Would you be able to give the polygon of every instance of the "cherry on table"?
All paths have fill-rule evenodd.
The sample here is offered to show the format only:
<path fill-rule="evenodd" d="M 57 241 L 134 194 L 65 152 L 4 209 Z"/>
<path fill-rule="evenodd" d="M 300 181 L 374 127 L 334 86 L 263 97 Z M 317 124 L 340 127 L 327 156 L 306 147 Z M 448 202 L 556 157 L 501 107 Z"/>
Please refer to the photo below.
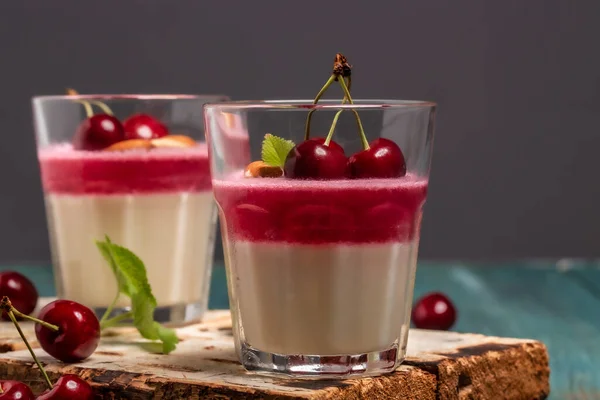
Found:
<path fill-rule="evenodd" d="M 285 176 L 294 179 L 315 179 L 320 180 L 345 178 L 346 174 L 347 159 L 343 153 L 335 149 L 331 146 L 326 146 L 310 139 L 294 147 L 288 154 L 285 162 L 284 169 Z"/>
<path fill-rule="evenodd" d="M 117 118 L 108 114 L 97 114 L 85 119 L 78 127 L 73 140 L 73 145 L 76 150 L 100 150 L 125 139 L 125 134 L 123 126 Z"/>
<path fill-rule="evenodd" d="M 31 314 L 36 307 L 39 296 L 35 287 L 29 279 L 20 273 L 13 271 L 6 271 L 4 272 L 0 272 L 0 298 L 7 296 L 11 299 L 12 305 L 20 312 L 27 315 Z M 2 319 L 9 320 L 9 319 L 5 312 L 2 312 Z"/>
<path fill-rule="evenodd" d="M 123 124 L 125 132 L 126 139 L 153 139 L 162 137 L 168 135 L 168 130 L 164 124 L 163 124 L 157 119 L 147 114 L 135 114 L 126 119 Z"/>
<path fill-rule="evenodd" d="M 388 139 L 382 138 L 378 138 L 369 145 L 369 149 L 360 151 L 349 158 L 348 165 L 352 178 L 390 178 L 401 177 L 406 174 L 406 165 L 404 157 L 401 150 L 397 144 Z"/>
<path fill-rule="evenodd" d="M 38 318 L 48 323 L 60 327 L 57 332 L 39 324 L 34 325 L 36 336 L 42 348 L 53 357 L 64 362 L 76 362 L 87 358 L 94 352 L 100 342 L 100 324 L 94 312 L 81 304 L 68 300 L 57 300 L 45 306 L 40 312 Z"/>
<path fill-rule="evenodd" d="M 339 144 L 332 140 L 331 140 L 328 146 L 332 148 L 332 149 L 340 151 L 343 155 L 344 153 L 345 155 L 343 147 L 339 145 Z M 314 141 L 320 144 L 324 145 L 326 138 L 320 137 L 314 137 L 309 139 L 309 140 Z"/>
<path fill-rule="evenodd" d="M 72 399 L 83 400 L 93 399 L 94 395 L 93 390 L 89 384 L 84 380 L 73 374 L 68 374 L 61 376 L 53 386 L 52 390 L 47 390 L 38 397 L 38 400 L 68 400 Z"/>
<path fill-rule="evenodd" d="M 0 380 L 0 388 L 2 389 L 2 393 L 0 393 L 0 400 L 34 400 L 35 396 L 29 386 L 21 382 L 12 380 Z"/>
<path fill-rule="evenodd" d="M 412 311 L 412 320 L 415 326 L 420 329 L 443 330 L 449 330 L 456 321 L 456 310 L 450 299 L 442 293 L 434 292 L 424 296 L 417 301 Z"/>

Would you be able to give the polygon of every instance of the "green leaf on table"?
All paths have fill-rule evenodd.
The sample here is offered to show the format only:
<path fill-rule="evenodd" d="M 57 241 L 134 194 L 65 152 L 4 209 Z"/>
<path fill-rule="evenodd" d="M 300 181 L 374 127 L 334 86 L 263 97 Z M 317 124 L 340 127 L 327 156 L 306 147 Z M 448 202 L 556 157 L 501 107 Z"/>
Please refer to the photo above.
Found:
<path fill-rule="evenodd" d="M 141 259 L 128 249 L 113 243 L 107 235 L 104 242 L 98 240 L 96 244 L 102 255 L 110 266 L 117 280 L 120 293 L 131 298 L 131 309 L 134 325 L 143 337 L 150 340 L 160 340 L 163 345 L 163 353 L 167 354 L 174 350 L 179 341 L 174 330 L 162 326 L 154 321 L 154 311 L 157 307 L 157 303 L 148 280 L 145 266 Z"/>
<path fill-rule="evenodd" d="M 288 154 L 295 145 L 293 141 L 284 139 L 270 134 L 266 134 L 263 141 L 261 155 L 262 161 L 271 166 L 279 167 L 283 167 Z"/>
<path fill-rule="evenodd" d="M 176 346 L 179 341 L 178 337 L 173 329 L 167 328 L 155 322 L 156 328 L 158 332 L 159 339 L 163 344 L 163 353 L 167 354 L 174 350 L 175 350 Z"/>
<path fill-rule="evenodd" d="M 156 305 L 149 302 L 145 296 L 137 294 L 132 297 L 132 309 L 134 316 L 134 325 L 143 337 L 152 340 L 161 340 L 163 347 L 163 353 L 167 354 L 174 350 L 179 340 L 178 339 L 174 330 L 165 327 L 154 321 L 153 316 Z"/>

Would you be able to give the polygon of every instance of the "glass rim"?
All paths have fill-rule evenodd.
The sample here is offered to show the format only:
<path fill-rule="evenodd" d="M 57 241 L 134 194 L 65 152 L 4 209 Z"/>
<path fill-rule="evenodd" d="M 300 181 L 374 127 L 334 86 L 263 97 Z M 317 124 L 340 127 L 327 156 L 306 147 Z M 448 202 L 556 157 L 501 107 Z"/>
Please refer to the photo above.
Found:
<path fill-rule="evenodd" d="M 320 100 L 318 104 L 314 104 L 312 99 L 300 100 L 251 100 L 229 101 L 214 103 L 207 103 L 202 106 L 206 109 L 226 110 L 261 109 L 334 109 L 386 109 L 390 108 L 394 109 L 405 108 L 433 108 L 437 107 L 437 103 L 429 101 L 413 100 L 387 99 L 358 99 L 353 99 L 354 104 L 342 104 L 340 100 L 325 99 Z"/>
<path fill-rule="evenodd" d="M 62 95 L 40 95 L 32 96 L 32 101 L 59 100 L 113 100 L 199 100 L 218 101 L 219 99 L 230 100 L 230 96 L 219 94 L 187 94 L 175 93 L 171 94 L 167 93 L 161 94 L 151 94 L 129 93 L 123 94 L 86 94 L 70 95 L 66 94 Z"/>

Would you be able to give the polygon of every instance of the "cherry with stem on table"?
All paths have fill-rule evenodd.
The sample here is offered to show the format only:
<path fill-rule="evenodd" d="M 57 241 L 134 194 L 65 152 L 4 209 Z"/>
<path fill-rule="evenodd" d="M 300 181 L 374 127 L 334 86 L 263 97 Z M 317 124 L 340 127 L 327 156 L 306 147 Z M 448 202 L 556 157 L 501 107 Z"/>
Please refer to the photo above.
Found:
<path fill-rule="evenodd" d="M 45 351 L 58 360 L 65 362 L 77 362 L 88 358 L 96 349 L 100 341 L 101 329 L 98 319 L 93 311 L 79 303 L 72 301 L 59 299 L 48 304 L 40 310 L 37 321 L 29 317 L 37 323 L 35 329 L 36 337 Z M 51 327 L 56 326 L 58 330 Z"/>
<path fill-rule="evenodd" d="M 66 374 L 60 377 L 55 384 L 53 384 L 25 336 L 16 317 L 20 312 L 14 308 L 9 298 L 5 296 L 0 301 L 0 309 L 7 314 L 14 325 L 43 376 L 48 388 L 38 399 L 45 400 L 58 400 L 69 399 L 90 400 L 94 398 L 93 390 L 87 382 L 75 375 L 71 374 Z M 25 315 L 26 319 L 31 319 L 47 328 L 56 331 L 60 331 L 59 327 L 40 320 L 35 321 L 36 319 Z"/>

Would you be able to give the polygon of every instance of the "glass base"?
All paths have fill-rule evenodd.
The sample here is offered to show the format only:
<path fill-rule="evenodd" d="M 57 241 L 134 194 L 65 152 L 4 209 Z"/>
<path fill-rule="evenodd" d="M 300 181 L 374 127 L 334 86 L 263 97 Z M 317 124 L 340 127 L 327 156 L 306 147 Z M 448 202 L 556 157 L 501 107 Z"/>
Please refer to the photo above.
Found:
<path fill-rule="evenodd" d="M 298 379 L 344 379 L 380 375 L 393 372 L 403 361 L 406 352 L 399 353 L 397 344 L 385 350 L 361 354 L 328 356 L 308 355 L 283 355 L 266 352 L 256 349 L 245 343 L 241 343 L 241 363 L 248 371 L 262 374 L 279 376 L 286 375 Z"/>
<path fill-rule="evenodd" d="M 197 303 L 186 304 L 182 303 L 168 306 L 160 306 L 155 309 L 154 316 L 156 322 L 169 324 L 179 324 L 197 322 L 201 321 L 208 305 L 204 302 L 199 302 Z M 111 318 L 130 311 L 130 307 L 126 307 L 122 308 L 114 308 L 110 315 Z M 99 308 L 92 309 L 100 320 L 106 310 L 106 306 Z M 131 320 L 124 320 L 123 324 L 131 323 Z"/>

